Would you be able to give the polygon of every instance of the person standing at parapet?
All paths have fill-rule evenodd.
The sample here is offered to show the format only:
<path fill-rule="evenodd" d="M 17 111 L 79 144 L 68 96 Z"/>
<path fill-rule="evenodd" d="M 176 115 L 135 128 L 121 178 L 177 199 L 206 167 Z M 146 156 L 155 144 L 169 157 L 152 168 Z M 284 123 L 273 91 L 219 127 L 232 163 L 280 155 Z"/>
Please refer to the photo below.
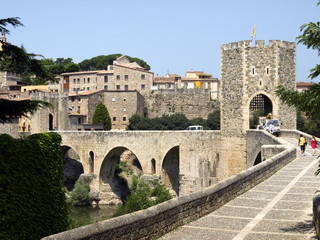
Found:
<path fill-rule="evenodd" d="M 301 156 L 305 156 L 304 151 L 305 153 L 305 149 L 306 141 L 302 134 L 301 133 L 298 144 L 300 146 L 301 152 Z"/>
<path fill-rule="evenodd" d="M 315 136 L 312 136 L 311 142 L 311 146 L 313 151 L 313 154 L 311 155 L 315 156 L 316 154 L 317 140 L 316 142 Z"/>

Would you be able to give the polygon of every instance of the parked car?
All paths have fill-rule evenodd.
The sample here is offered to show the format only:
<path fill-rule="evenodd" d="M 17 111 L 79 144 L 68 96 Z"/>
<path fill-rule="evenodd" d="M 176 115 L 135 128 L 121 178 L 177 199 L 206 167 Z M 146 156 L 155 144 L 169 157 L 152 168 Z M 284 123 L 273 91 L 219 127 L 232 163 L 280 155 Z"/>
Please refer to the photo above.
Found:
<path fill-rule="evenodd" d="M 279 136 L 280 132 L 280 123 L 278 119 L 265 119 L 264 124 L 264 130 L 265 130 L 270 133 L 272 134 L 276 134 L 274 135 Z"/>
<path fill-rule="evenodd" d="M 192 125 L 194 126 L 190 126 L 185 130 L 203 130 L 203 127 L 200 125 Z"/>

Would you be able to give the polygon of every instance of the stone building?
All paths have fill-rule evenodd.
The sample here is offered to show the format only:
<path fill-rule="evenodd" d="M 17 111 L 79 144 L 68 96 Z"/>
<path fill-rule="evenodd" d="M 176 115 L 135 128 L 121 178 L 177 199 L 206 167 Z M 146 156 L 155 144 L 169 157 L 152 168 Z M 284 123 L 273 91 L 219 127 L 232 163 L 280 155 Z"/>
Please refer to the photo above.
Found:
<path fill-rule="evenodd" d="M 177 74 L 168 74 L 165 76 L 158 76 L 154 77 L 153 84 L 153 86 L 156 88 L 153 88 L 154 90 L 171 89 L 171 90 L 177 88 L 178 88 L 178 82 L 181 81 L 181 76 Z"/>
<path fill-rule="evenodd" d="M 303 92 L 307 90 L 310 86 L 314 85 L 314 83 L 312 82 L 297 82 L 296 84 L 296 88 L 298 92 Z"/>
<path fill-rule="evenodd" d="M 69 109 L 73 112 L 77 113 L 83 117 L 83 124 L 91 124 L 94 112 L 97 105 L 100 101 L 107 107 L 111 120 L 112 126 L 112 130 L 125 130 L 129 123 L 129 119 L 132 115 L 137 114 L 144 117 L 145 105 L 144 98 L 139 92 L 134 90 L 121 91 L 90 90 L 92 91 L 81 92 L 74 94 L 69 94 Z"/>
<path fill-rule="evenodd" d="M 165 76 L 158 76 L 154 77 L 153 86 L 157 87 L 152 90 L 161 90 L 165 89 L 167 90 L 178 89 L 196 89 L 194 88 L 208 89 L 210 92 L 211 99 L 219 99 L 219 80 L 216 78 L 212 78 L 211 74 L 204 73 L 203 71 L 187 71 L 185 77 L 181 77 L 180 75 L 174 74 L 168 74 Z"/>
<path fill-rule="evenodd" d="M 275 87 L 282 85 L 292 90 L 296 90 L 296 47 L 295 43 L 282 41 L 270 40 L 267 46 L 264 41 L 258 40 L 255 46 L 251 46 L 251 41 L 243 41 L 221 45 L 221 94 L 220 98 L 221 110 L 221 155 L 224 171 L 227 177 L 246 169 L 246 132 L 249 127 L 249 121 L 250 113 L 257 110 L 262 109 L 267 113 L 271 112 L 274 118 L 279 119 L 282 129 L 296 129 L 296 116 L 295 109 L 287 106 L 279 98 L 274 95 Z M 229 151 L 232 147 L 233 151 Z"/>
<path fill-rule="evenodd" d="M 202 71 L 187 71 L 185 77 L 181 78 L 181 80 L 178 84 L 178 88 L 183 88 L 192 89 L 196 88 L 209 89 L 210 91 L 211 99 L 219 99 L 219 81 L 217 78 L 213 78 L 211 74 L 208 74 Z"/>
<path fill-rule="evenodd" d="M 123 56 L 114 61 L 113 65 L 109 65 L 107 70 L 86 71 L 82 72 L 63 73 L 61 80 L 63 83 L 63 92 L 75 93 L 83 91 L 97 90 L 126 91 L 130 91 L 134 90 L 139 91 L 143 96 L 152 90 L 151 89 L 153 82 L 153 73 L 145 70 L 135 62 L 131 63 L 125 56 Z"/>
<path fill-rule="evenodd" d="M 8 90 L 12 91 L 17 90 L 15 91 L 20 91 L 21 86 L 19 85 L 18 84 L 19 81 L 21 81 L 21 75 L 19 74 L 7 72 L 0 72 L 0 89 L 3 90 Z"/>

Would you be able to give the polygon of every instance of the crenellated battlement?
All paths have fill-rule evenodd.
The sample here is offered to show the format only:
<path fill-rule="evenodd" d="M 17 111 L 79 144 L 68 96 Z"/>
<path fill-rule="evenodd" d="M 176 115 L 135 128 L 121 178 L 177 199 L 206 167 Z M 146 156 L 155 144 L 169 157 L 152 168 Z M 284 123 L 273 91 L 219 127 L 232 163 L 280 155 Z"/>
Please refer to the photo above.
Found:
<path fill-rule="evenodd" d="M 251 47 L 252 48 L 277 47 L 292 49 L 295 49 L 296 47 L 296 43 L 294 42 L 285 41 L 277 40 L 269 40 L 269 45 L 267 45 L 265 44 L 265 40 L 257 40 L 253 43 L 255 43 L 255 46 L 252 46 L 252 44 L 251 40 L 243 40 L 243 41 L 228 43 L 230 44 L 222 44 L 220 48 L 221 48 L 222 51 L 230 50 L 234 49 Z"/>

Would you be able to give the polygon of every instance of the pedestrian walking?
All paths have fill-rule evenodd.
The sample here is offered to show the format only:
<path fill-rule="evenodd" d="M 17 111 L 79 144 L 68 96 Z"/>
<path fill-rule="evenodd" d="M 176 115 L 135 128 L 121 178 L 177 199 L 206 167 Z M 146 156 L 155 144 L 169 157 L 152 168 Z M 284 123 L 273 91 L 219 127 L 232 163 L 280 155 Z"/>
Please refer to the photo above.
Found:
<path fill-rule="evenodd" d="M 301 156 L 305 156 L 305 149 L 306 141 L 302 134 L 301 134 L 299 139 L 298 146 L 300 146 L 301 152 Z"/>
<path fill-rule="evenodd" d="M 313 153 L 312 155 L 315 156 L 316 154 L 317 140 L 316 142 L 315 136 L 312 136 L 311 143 L 311 145 Z"/>

